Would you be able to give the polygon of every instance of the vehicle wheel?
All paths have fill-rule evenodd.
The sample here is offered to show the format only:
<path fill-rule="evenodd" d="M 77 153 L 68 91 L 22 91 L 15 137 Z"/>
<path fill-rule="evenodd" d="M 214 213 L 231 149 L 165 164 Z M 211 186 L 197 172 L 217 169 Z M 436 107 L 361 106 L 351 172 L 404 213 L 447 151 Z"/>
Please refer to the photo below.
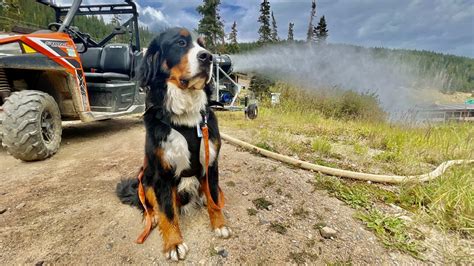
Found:
<path fill-rule="evenodd" d="M 246 115 L 249 119 L 253 119 L 252 120 L 257 118 L 258 112 L 258 108 L 256 104 L 251 104 L 247 107 L 246 111 Z"/>
<path fill-rule="evenodd" d="M 18 159 L 26 161 L 33 161 L 42 160 L 50 157 L 56 153 L 60 145 L 62 132 L 60 111 L 53 97 L 43 92 L 31 90 L 15 92 L 9 96 L 3 106 L 5 115 L 3 123 L 3 145 L 11 155 Z"/>

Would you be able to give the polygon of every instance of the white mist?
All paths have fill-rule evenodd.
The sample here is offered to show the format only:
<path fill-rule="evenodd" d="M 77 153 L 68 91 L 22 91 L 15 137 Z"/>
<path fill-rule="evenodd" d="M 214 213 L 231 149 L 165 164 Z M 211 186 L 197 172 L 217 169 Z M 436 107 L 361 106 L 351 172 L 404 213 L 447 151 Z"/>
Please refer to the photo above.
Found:
<path fill-rule="evenodd" d="M 404 63 L 399 57 L 391 56 L 379 56 L 370 49 L 360 49 L 354 46 L 338 45 L 322 45 L 292 44 L 294 45 L 264 47 L 245 54 L 231 55 L 234 63 L 234 71 L 239 72 L 264 74 L 271 78 L 288 82 L 306 89 L 319 90 L 327 90 L 333 87 L 345 90 L 353 90 L 359 92 L 374 92 L 378 95 L 382 108 L 393 115 L 403 113 L 421 103 L 429 101 L 429 95 L 420 96 L 420 88 L 437 87 L 432 80 L 425 80 L 418 75 L 417 66 Z"/>

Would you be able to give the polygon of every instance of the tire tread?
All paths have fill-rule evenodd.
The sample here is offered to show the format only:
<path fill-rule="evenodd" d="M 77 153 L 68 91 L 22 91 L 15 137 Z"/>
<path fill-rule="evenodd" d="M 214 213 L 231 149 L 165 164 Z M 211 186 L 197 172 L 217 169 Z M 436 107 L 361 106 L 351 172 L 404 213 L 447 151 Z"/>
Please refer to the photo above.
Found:
<path fill-rule="evenodd" d="M 44 106 L 48 105 L 60 116 L 59 109 L 53 97 L 41 91 L 28 90 L 12 93 L 6 100 L 3 106 L 5 115 L 3 123 L 2 144 L 13 157 L 26 161 L 31 161 L 42 160 L 52 156 L 58 151 L 61 137 L 61 129 L 58 138 L 58 144 L 48 148 L 43 140 L 42 134 L 38 127 L 39 120 Z"/>

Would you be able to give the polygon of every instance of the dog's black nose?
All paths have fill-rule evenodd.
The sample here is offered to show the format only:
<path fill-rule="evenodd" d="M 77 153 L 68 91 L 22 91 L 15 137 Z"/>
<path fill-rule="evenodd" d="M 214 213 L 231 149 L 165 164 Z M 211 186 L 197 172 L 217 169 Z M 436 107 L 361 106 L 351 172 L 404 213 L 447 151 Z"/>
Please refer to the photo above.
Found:
<path fill-rule="evenodd" d="M 212 60 L 212 54 L 207 51 L 200 51 L 197 55 L 199 61 L 203 63 L 210 63 Z"/>

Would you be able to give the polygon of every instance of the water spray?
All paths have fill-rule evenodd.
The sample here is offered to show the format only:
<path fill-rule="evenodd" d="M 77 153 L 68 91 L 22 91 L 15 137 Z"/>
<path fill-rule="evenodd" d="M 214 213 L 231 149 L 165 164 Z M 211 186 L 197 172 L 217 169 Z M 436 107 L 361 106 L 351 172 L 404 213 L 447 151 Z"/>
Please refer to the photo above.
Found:
<path fill-rule="evenodd" d="M 427 87 L 427 82 L 418 73 L 417 66 L 408 64 L 395 56 L 380 56 L 372 50 L 348 45 L 324 45 L 290 44 L 288 45 L 270 46 L 246 53 L 231 56 L 234 63 L 234 71 L 238 72 L 262 74 L 270 78 L 282 81 L 310 90 L 325 90 L 332 88 L 344 90 L 351 90 L 361 93 L 373 93 L 377 95 L 383 109 L 391 114 L 407 111 L 427 100 L 430 95 L 422 95 L 418 88 Z M 432 87 L 433 80 L 431 80 L 430 87 Z"/>

